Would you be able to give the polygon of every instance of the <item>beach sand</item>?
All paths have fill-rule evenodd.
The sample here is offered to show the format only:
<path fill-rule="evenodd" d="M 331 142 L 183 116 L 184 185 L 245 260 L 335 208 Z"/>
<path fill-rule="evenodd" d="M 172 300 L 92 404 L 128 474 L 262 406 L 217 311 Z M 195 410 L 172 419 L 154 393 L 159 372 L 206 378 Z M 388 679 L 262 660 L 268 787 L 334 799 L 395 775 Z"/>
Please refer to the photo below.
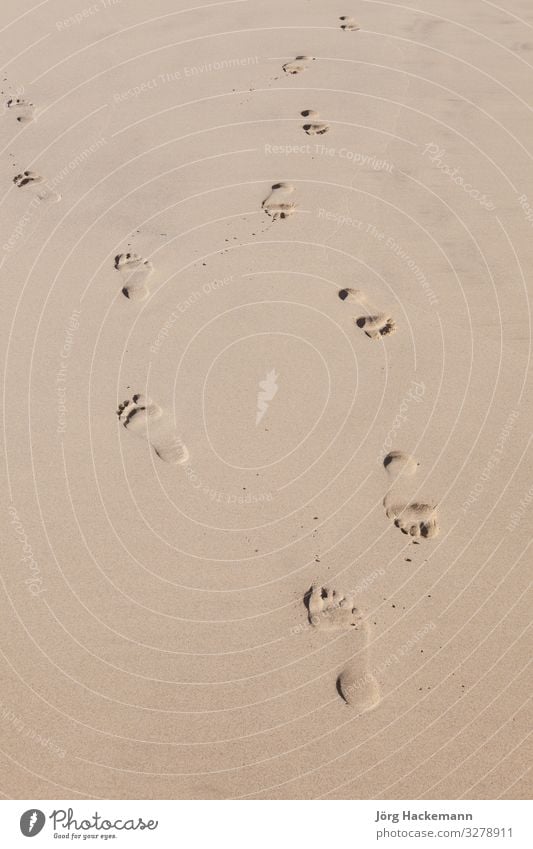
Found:
<path fill-rule="evenodd" d="M 532 516 L 530 322 L 533 207 L 531 80 L 533 13 L 529 0 L 425 2 L 419 11 L 396 2 L 321 3 L 316 0 L 236 0 L 195 5 L 167 0 L 4 3 L 0 178 L 2 187 L 3 555 L 1 604 L 0 791 L 7 798 L 316 799 L 527 798 L 527 680 Z"/>

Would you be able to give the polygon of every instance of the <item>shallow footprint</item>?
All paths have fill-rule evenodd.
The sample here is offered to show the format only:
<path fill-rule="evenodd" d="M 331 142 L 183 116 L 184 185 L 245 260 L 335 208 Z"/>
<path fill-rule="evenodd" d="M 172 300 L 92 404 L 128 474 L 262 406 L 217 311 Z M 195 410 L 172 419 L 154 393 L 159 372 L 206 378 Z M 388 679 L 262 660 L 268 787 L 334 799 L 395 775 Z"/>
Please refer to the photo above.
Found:
<path fill-rule="evenodd" d="M 361 669 L 361 665 L 356 660 L 349 663 L 337 678 L 337 690 L 344 702 L 360 714 L 373 709 L 381 702 L 381 696 L 379 686 L 374 676 L 369 672 Z"/>
<path fill-rule="evenodd" d="M 43 177 L 32 171 L 27 170 L 13 177 L 14 184 L 19 188 L 30 187 L 36 191 L 38 200 L 50 202 L 57 202 L 61 200 L 61 196 L 45 185 L 43 185 L 45 182 Z"/>
<path fill-rule="evenodd" d="M 22 98 L 16 97 L 18 98 L 12 98 L 7 101 L 7 108 L 16 114 L 16 120 L 21 123 L 28 123 L 33 120 L 35 108 L 32 103 Z"/>
<path fill-rule="evenodd" d="M 114 268 L 120 272 L 123 281 L 122 292 L 124 296 L 132 300 L 143 300 L 149 295 L 149 290 L 146 284 L 148 277 L 153 273 L 153 267 L 150 261 L 144 259 L 135 253 L 126 253 L 115 256 Z"/>
<path fill-rule="evenodd" d="M 363 291 L 352 288 L 345 288 L 338 291 L 339 298 L 344 301 L 347 300 L 358 303 L 364 308 L 366 314 L 358 317 L 354 319 L 357 326 L 362 329 L 368 337 L 374 340 L 393 333 L 396 331 L 396 322 L 389 316 L 384 313 L 376 312 L 371 312 L 374 308 L 369 302 L 367 296 Z"/>
<path fill-rule="evenodd" d="M 334 631 L 355 628 L 361 625 L 362 618 L 353 601 L 353 596 L 349 594 L 344 594 L 317 584 L 313 584 L 307 599 L 309 621 L 315 628 L 326 631 Z"/>
<path fill-rule="evenodd" d="M 360 28 L 359 24 L 356 22 L 354 18 L 347 16 L 342 16 L 338 19 L 342 22 L 341 25 L 341 29 L 344 31 L 358 31 Z"/>
<path fill-rule="evenodd" d="M 292 62 L 287 63 L 282 66 L 283 71 L 288 74 L 293 75 L 299 74 L 306 70 L 310 61 L 314 61 L 314 58 L 307 56 L 301 55 L 296 57 Z"/>
<path fill-rule="evenodd" d="M 167 421 L 161 408 L 155 403 L 140 394 L 135 394 L 129 399 L 120 404 L 117 410 L 117 414 L 122 425 L 133 433 L 147 439 L 157 455 L 165 462 L 175 465 L 182 465 L 188 461 L 189 457 L 188 450 L 174 429 Z"/>
<path fill-rule="evenodd" d="M 359 317 L 355 320 L 358 327 L 364 330 L 365 334 L 370 338 L 374 340 L 393 333 L 396 331 L 396 322 L 390 317 L 383 313 Z"/>
<path fill-rule="evenodd" d="M 317 134 L 319 135 L 327 133 L 331 127 L 327 123 L 316 121 L 320 116 L 319 113 L 315 110 L 308 109 L 301 112 L 302 117 L 313 119 L 313 122 L 304 124 L 302 128 L 309 135 L 313 135 Z"/>
<path fill-rule="evenodd" d="M 412 455 L 399 450 L 395 450 L 386 455 L 383 464 L 388 474 L 394 481 L 384 499 L 383 503 L 387 517 L 394 521 L 394 525 L 407 535 L 414 537 L 433 538 L 439 533 L 439 529 L 436 512 L 436 505 L 409 499 L 404 493 L 406 487 L 398 486 L 404 478 L 413 476 L 417 470 L 419 463 Z"/>
<path fill-rule="evenodd" d="M 271 191 L 267 198 L 262 202 L 262 207 L 267 214 L 271 216 L 274 221 L 279 218 L 284 219 L 295 212 L 296 204 L 285 199 L 287 195 L 294 192 L 294 186 L 288 183 L 275 183 L 271 188 Z"/>

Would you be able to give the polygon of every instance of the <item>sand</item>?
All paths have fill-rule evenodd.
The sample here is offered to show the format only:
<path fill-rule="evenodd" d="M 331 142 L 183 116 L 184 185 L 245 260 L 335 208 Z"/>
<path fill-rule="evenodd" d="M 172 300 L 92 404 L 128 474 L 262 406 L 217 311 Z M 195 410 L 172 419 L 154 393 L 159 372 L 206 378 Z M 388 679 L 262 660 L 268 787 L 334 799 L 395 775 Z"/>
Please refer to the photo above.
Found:
<path fill-rule="evenodd" d="M 1 603 L 0 792 L 7 798 L 403 799 L 518 798 L 527 797 L 527 687 L 530 549 L 532 520 L 530 322 L 533 207 L 531 76 L 533 11 L 530 0 L 425 2 L 420 10 L 395 2 L 356 2 L 338 6 L 312 0 L 235 0 L 207 4 L 98 0 L 93 4 L 4 2 L 0 176 L 2 188 L 3 556 Z"/>

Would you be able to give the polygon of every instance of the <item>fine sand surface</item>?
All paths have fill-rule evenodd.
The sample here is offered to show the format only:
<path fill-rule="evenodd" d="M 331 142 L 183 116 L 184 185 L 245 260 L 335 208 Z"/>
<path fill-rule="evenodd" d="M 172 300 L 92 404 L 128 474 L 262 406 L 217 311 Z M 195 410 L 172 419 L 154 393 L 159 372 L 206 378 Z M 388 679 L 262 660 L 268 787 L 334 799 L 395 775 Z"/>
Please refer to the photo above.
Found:
<path fill-rule="evenodd" d="M 358 0 L 343 4 L 303 0 L 202 2 L 124 0 L 3 2 L 0 138 L 3 408 L 0 743 L 0 793 L 7 798 L 523 798 L 528 795 L 528 624 L 533 504 L 529 295 L 533 264 L 533 8 L 530 0 L 428 0 L 419 4 Z"/>

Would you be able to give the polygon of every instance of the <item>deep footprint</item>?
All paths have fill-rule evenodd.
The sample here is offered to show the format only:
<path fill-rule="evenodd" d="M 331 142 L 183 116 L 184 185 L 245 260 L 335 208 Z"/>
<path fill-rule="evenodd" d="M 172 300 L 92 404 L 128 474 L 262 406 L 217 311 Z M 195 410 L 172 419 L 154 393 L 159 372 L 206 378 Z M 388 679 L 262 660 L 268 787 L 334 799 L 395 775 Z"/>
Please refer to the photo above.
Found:
<path fill-rule="evenodd" d="M 289 62 L 283 65 L 282 68 L 285 73 L 291 75 L 295 75 L 304 72 L 308 67 L 309 62 L 314 61 L 314 58 L 307 56 L 301 55 L 296 57 L 292 62 Z"/>
<path fill-rule="evenodd" d="M 328 124 L 324 122 L 316 121 L 320 116 L 316 110 L 308 109 L 301 112 L 302 117 L 313 119 L 312 122 L 304 124 L 302 127 L 307 135 L 319 135 L 327 133 L 330 128 Z"/>
<path fill-rule="evenodd" d="M 271 187 L 271 191 L 267 198 L 262 203 L 262 207 L 267 214 L 271 216 L 274 221 L 278 219 L 284 219 L 293 214 L 296 208 L 296 204 L 286 200 L 286 196 L 294 192 L 294 187 L 288 183 L 276 183 Z"/>
<path fill-rule="evenodd" d="M 33 120 L 34 114 L 34 105 L 28 101 L 18 97 L 16 98 L 12 98 L 6 102 L 7 108 L 16 115 L 16 120 L 21 123 L 28 123 Z"/>
<path fill-rule="evenodd" d="M 117 414 L 122 425 L 131 432 L 148 440 L 158 457 L 165 462 L 175 465 L 183 465 L 189 460 L 188 450 L 167 419 L 162 410 L 158 405 L 140 394 L 134 394 L 131 400 L 127 400 L 120 404 L 117 410 Z"/>
<path fill-rule="evenodd" d="M 319 630 L 330 631 L 347 630 L 353 628 L 361 627 L 362 619 L 360 613 L 354 605 L 353 596 L 349 594 L 345 594 L 325 587 L 318 584 L 314 584 L 306 597 L 309 623 Z"/>
<path fill-rule="evenodd" d="M 150 261 L 146 260 L 134 253 L 125 253 L 116 256 L 114 266 L 116 270 L 120 272 L 123 284 L 122 289 L 124 296 L 131 300 L 143 300 L 149 295 L 149 290 L 146 284 L 148 279 L 153 271 L 153 267 Z"/>
<path fill-rule="evenodd" d="M 38 200 L 50 202 L 57 202 L 61 200 L 61 196 L 45 185 L 44 178 L 35 172 L 27 170 L 13 177 L 13 183 L 19 188 L 30 187 L 36 191 Z"/>

